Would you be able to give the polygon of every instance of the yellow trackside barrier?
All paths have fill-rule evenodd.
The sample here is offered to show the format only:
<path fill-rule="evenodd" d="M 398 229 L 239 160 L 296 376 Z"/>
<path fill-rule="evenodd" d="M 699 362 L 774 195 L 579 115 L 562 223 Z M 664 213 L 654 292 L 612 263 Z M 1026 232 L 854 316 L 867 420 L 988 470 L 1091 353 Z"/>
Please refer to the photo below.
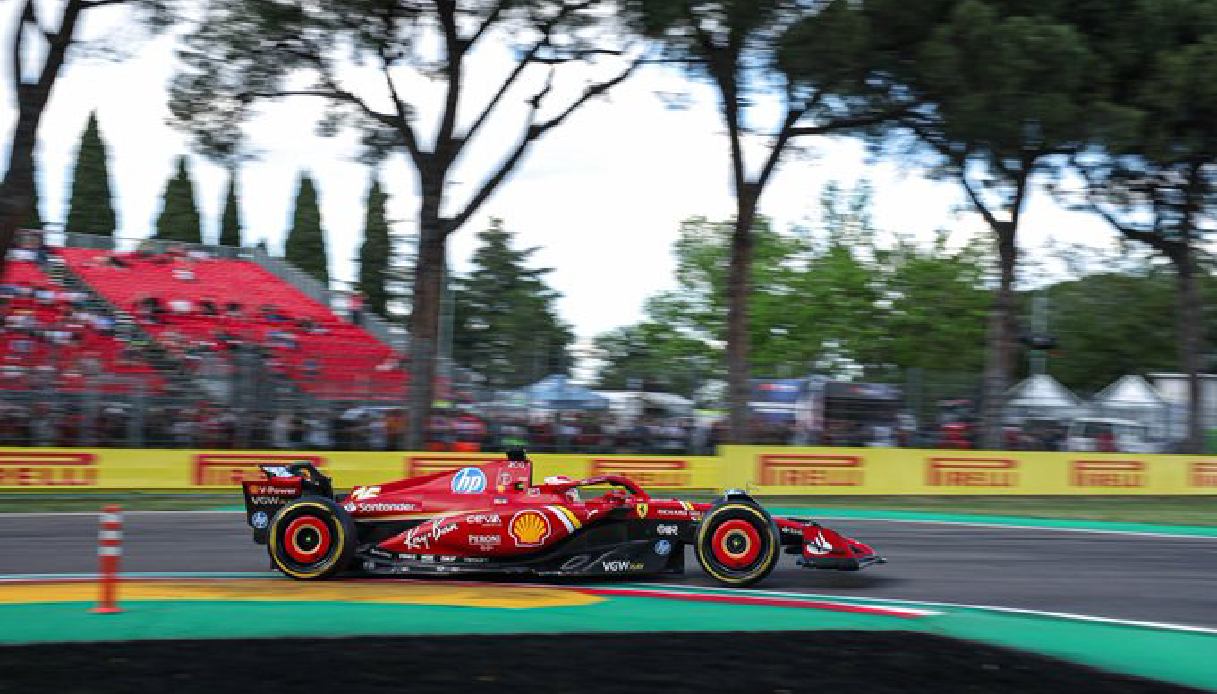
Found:
<path fill-rule="evenodd" d="M 727 485 L 744 486 L 761 495 L 900 495 L 1007 495 L 1217 494 L 1217 458 L 1203 456 L 1058 452 L 935 450 L 878 448 L 813 448 L 725 446 L 718 450 L 728 472 Z"/>
<path fill-rule="evenodd" d="M 503 453 L 435 453 L 298 451 L 208 451 L 173 449 L 112 449 L 0 448 L 0 489 L 34 489 L 67 491 L 73 489 L 114 489 L 199 490 L 235 488 L 242 480 L 262 478 L 258 465 L 309 461 L 333 478 L 336 487 L 343 488 L 432 473 L 502 459 Z M 560 473 L 574 478 L 613 474 L 631 477 L 645 487 L 717 490 L 723 477 L 721 458 L 710 456 L 633 456 L 537 454 L 533 456 L 535 480 Z"/>
<path fill-rule="evenodd" d="M 716 456 L 543 454 L 533 455 L 535 480 L 560 473 L 574 478 L 613 474 L 632 478 L 649 489 L 707 490 L 740 487 L 761 495 L 1145 494 L 1217 494 L 1217 457 L 1200 456 L 857 448 L 806 448 L 724 445 Z M 339 489 L 413 476 L 501 459 L 501 453 L 223 451 L 130 449 L 0 448 L 0 489 L 63 491 L 91 489 L 158 490 L 231 490 L 243 480 L 260 478 L 257 465 L 310 461 L 331 476 Z"/>

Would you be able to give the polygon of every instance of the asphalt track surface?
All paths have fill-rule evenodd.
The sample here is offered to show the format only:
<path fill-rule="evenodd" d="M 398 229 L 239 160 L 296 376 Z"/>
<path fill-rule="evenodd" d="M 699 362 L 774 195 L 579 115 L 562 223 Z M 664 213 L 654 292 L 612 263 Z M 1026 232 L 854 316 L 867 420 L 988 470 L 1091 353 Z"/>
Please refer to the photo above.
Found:
<path fill-rule="evenodd" d="M 824 523 L 874 546 L 891 562 L 856 573 L 811 571 L 795 566 L 793 556 L 784 555 L 773 574 L 755 588 L 778 591 L 995 606 L 1217 628 L 1217 538 L 1169 537 L 886 521 L 843 520 Z M 265 549 L 253 544 L 242 514 L 227 512 L 147 512 L 125 514 L 123 570 L 134 572 L 260 572 L 269 569 Z M 0 574 L 90 573 L 96 570 L 96 514 L 0 514 Z M 717 584 L 704 576 L 689 550 L 685 575 L 663 577 L 663 582 L 710 586 Z"/>

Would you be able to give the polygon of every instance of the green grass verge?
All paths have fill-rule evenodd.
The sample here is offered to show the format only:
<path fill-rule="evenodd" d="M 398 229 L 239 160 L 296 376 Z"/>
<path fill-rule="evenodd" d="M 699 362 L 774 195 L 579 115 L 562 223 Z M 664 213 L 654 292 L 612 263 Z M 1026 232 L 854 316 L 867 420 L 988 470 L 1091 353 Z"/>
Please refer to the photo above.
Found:
<path fill-rule="evenodd" d="M 88 603 L 43 603 L 0 605 L 0 643 L 30 643 L 72 641 L 125 641 L 137 639 L 402 635 L 700 631 L 913 630 L 1046 654 L 1099 668 L 1205 688 L 1217 687 L 1217 671 L 1212 664 L 1217 635 L 959 608 L 932 608 L 937 614 L 916 619 L 770 606 L 743 605 L 615 596 L 597 604 L 529 609 L 505 609 L 420 605 L 386 605 L 326 602 L 127 601 L 124 614 L 97 615 L 87 612 Z"/>
<path fill-rule="evenodd" d="M 825 510 L 837 509 L 903 511 L 950 514 L 975 514 L 1057 519 L 1068 519 L 1217 527 L 1217 496 L 786 496 L 764 498 L 765 504 L 773 507 L 792 506 L 807 506 Z M 48 492 L 17 492 L 0 494 L 0 512 L 44 512 L 97 511 L 103 504 L 116 503 L 128 510 L 207 510 L 240 508 L 240 493 L 179 493 L 90 491 L 67 494 Z M 711 496 L 703 494 L 676 494 L 694 500 L 711 500 Z"/>

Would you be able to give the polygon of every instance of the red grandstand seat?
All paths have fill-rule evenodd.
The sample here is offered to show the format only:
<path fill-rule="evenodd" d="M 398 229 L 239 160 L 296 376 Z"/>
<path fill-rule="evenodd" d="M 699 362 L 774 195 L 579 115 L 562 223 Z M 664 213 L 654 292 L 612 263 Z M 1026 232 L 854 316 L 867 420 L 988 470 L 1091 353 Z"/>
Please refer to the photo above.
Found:
<path fill-rule="evenodd" d="M 152 336 L 176 350 L 173 332 L 181 335 L 187 345 L 200 342 L 217 343 L 223 332 L 266 345 L 272 341 L 272 333 L 287 332 L 293 338 L 296 348 L 274 347 L 275 357 L 283 362 L 284 370 L 303 390 L 328 397 L 361 397 L 379 393 L 395 399 L 403 395 L 407 378 L 402 370 L 376 371 L 376 367 L 395 357 L 393 351 L 362 328 L 343 322 L 327 307 L 251 261 L 226 259 L 177 259 L 165 263 L 162 257 L 82 249 L 63 248 L 61 254 L 70 268 L 113 304 L 138 315 L 139 301 L 153 296 L 167 309 L 170 301 L 189 300 L 192 310 L 189 314 L 164 313 L 159 323 L 143 323 Z M 201 300 L 212 300 L 221 311 L 230 303 L 240 304 L 244 318 L 198 314 Z M 173 278 L 173 268 L 187 263 L 195 276 L 191 282 Z M 295 322 L 306 319 L 325 329 L 323 333 L 302 330 Z M 263 315 L 261 308 L 269 305 L 289 320 L 272 320 Z M 356 389 L 347 388 L 345 384 L 358 375 L 371 378 Z M 108 259 L 119 255 L 125 267 L 116 267 Z M 314 366 L 307 369 L 304 363 L 310 357 Z"/>

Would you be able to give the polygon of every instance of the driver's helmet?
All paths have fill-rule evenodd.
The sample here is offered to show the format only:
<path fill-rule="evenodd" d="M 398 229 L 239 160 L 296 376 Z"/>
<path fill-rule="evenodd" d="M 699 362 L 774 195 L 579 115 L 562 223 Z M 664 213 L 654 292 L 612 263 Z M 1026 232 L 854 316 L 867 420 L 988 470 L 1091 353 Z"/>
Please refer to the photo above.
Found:
<path fill-rule="evenodd" d="M 543 482 L 547 485 L 561 485 L 570 483 L 574 481 L 573 479 L 563 475 L 545 477 Z M 571 503 L 581 503 L 581 498 L 577 487 L 572 487 L 564 492 L 566 499 Z"/>

